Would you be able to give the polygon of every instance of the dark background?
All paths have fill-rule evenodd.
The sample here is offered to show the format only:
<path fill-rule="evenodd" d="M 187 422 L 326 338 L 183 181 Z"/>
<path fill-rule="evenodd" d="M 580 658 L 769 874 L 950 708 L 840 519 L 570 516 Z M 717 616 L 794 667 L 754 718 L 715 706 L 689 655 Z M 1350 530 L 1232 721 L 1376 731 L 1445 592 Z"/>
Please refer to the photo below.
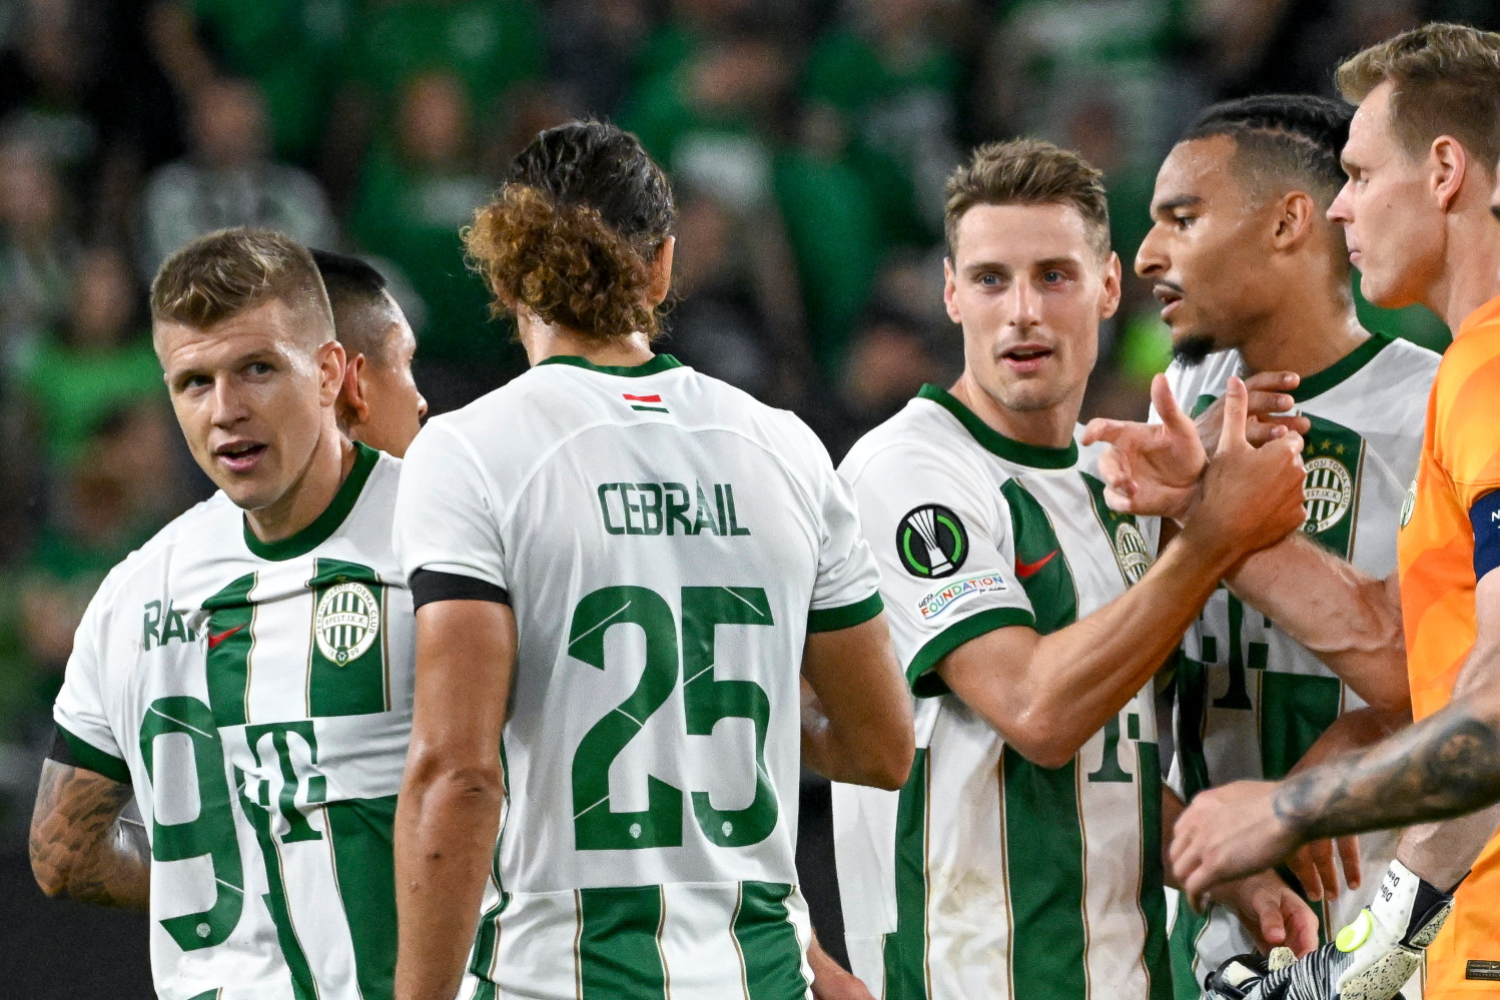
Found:
<path fill-rule="evenodd" d="M 51 739 L 50 711 L 80 614 L 106 570 L 210 488 L 181 446 L 150 346 L 144 290 L 161 259 L 195 235 L 228 224 L 272 225 L 310 244 L 365 254 L 390 278 L 419 335 L 418 381 L 436 413 L 458 406 L 513 377 L 525 364 L 506 324 L 488 320 L 484 287 L 463 265 L 456 231 L 493 189 L 504 164 L 540 129 L 578 115 L 607 117 L 634 131 L 671 173 L 680 204 L 675 308 L 662 349 L 805 418 L 839 459 L 854 439 L 898 409 L 924 381 L 948 382 L 961 366 L 961 342 L 941 310 L 941 180 L 974 143 L 1032 133 L 1080 150 L 1108 176 L 1115 244 L 1128 268 L 1144 231 L 1155 169 L 1181 127 L 1212 100 L 1270 90 L 1328 93 L 1339 57 L 1434 17 L 1500 29 L 1500 5 L 1490 0 L 234 0 L 0 0 L 0 998 L 150 997 L 144 917 L 45 900 L 31 881 L 24 842 L 38 768 Z M 1120 316 L 1106 325 L 1085 415 L 1142 416 L 1149 377 L 1167 364 L 1169 344 L 1145 285 L 1128 277 Z M 799 867 L 822 940 L 842 955 L 825 782 L 804 781 Z M 1368 326 L 1443 348 L 1448 333 L 1430 313 L 1363 311 Z"/>

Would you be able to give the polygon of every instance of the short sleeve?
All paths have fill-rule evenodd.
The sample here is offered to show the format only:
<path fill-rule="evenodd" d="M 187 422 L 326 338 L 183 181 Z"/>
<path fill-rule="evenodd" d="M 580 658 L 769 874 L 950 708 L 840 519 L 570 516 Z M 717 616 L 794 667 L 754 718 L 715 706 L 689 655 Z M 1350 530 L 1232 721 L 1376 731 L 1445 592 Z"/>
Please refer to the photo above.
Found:
<path fill-rule="evenodd" d="M 106 641 L 105 634 L 107 594 L 113 591 L 105 585 L 93 598 L 75 634 L 73 648 L 66 666 L 64 681 L 54 704 L 53 714 L 60 741 L 66 745 L 72 763 L 124 784 L 132 783 L 130 772 L 110 721 L 103 681 Z"/>
<path fill-rule="evenodd" d="M 928 697 L 948 691 L 933 670 L 941 659 L 961 645 L 998 628 L 1013 626 L 1035 627 L 1033 610 L 1017 575 L 1008 513 L 997 490 L 984 488 L 962 463 L 929 447 L 885 449 L 850 474 L 860 516 L 881 573 L 881 590 L 896 649 L 915 695 Z"/>
<path fill-rule="evenodd" d="M 825 452 L 820 454 L 821 502 L 820 547 L 817 573 L 808 618 L 808 632 L 832 631 L 855 626 L 875 617 L 884 609 L 880 591 L 880 573 L 873 553 L 861 530 L 860 520 L 851 488 L 835 471 Z"/>
<path fill-rule="evenodd" d="M 471 578 L 508 591 L 501 538 L 498 531 L 495 502 L 476 454 L 458 434 L 441 421 L 433 421 L 419 433 L 404 458 L 394 517 L 393 538 L 395 553 L 408 580 L 419 570 Z"/>

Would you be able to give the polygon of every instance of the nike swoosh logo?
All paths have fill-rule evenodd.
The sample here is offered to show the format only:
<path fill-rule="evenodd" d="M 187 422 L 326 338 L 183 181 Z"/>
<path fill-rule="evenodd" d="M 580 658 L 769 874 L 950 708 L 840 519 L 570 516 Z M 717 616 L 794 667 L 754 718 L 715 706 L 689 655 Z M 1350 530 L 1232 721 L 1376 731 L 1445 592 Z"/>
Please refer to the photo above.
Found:
<path fill-rule="evenodd" d="M 243 624 L 216 635 L 209 634 L 207 639 L 208 643 L 208 649 L 213 650 L 224 641 L 246 627 Z"/>
<path fill-rule="evenodd" d="M 1027 563 L 1017 557 L 1015 567 L 1017 575 L 1023 580 L 1032 577 L 1051 561 L 1057 555 L 1059 550 L 1055 549 L 1053 551 L 1039 560 L 1031 563 Z"/>

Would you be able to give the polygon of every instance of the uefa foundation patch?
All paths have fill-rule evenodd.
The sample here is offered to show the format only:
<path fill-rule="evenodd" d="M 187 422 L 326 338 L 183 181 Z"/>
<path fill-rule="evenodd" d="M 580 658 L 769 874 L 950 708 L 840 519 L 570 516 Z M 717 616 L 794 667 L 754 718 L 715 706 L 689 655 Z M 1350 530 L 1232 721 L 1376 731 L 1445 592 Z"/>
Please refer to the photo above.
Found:
<path fill-rule="evenodd" d="M 924 596 L 918 603 L 917 607 L 924 621 L 932 621 L 960 602 L 978 594 L 1003 591 L 1009 588 L 1003 578 L 994 574 L 978 574 L 954 581 L 943 587 Z"/>

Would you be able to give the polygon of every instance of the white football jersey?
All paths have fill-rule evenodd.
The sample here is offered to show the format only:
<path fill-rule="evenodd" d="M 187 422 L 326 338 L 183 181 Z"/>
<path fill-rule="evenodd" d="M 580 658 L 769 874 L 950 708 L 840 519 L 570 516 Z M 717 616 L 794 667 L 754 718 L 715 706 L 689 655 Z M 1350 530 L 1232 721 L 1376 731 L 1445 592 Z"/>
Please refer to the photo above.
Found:
<path fill-rule="evenodd" d="M 811 932 L 794 865 L 800 765 L 800 668 L 807 632 L 850 627 L 879 614 L 878 569 L 859 531 L 853 500 L 817 439 L 798 419 L 662 355 L 637 367 L 597 367 L 577 357 L 553 357 L 464 409 L 430 420 L 408 453 L 394 536 L 403 567 L 466 576 L 507 591 L 518 624 L 519 648 L 501 750 L 509 795 L 462 997 L 523 996 L 569 1000 L 630 996 L 802 998 L 812 980 L 804 959 Z"/>
<path fill-rule="evenodd" d="M 299 534 L 269 545 L 252 536 L 241 512 L 221 493 L 182 515 L 108 574 L 79 627 L 53 715 L 77 763 L 133 786 L 151 840 L 150 944 L 156 993 L 163 1000 L 357 1000 L 391 995 L 396 943 L 392 828 L 410 729 L 413 652 L 411 600 L 389 542 L 400 462 L 360 445 L 354 467 L 327 510 Z"/>
<path fill-rule="evenodd" d="M 1366 705 L 1315 656 L 1221 585 L 1186 634 L 1178 670 L 1173 783 L 1189 798 L 1204 788 L 1239 780 L 1280 780 L 1339 714 Z M 1420 456 L 1428 396 L 1441 356 L 1416 344 L 1375 335 L 1327 370 L 1303 379 L 1293 394 L 1297 410 L 1312 422 L 1304 453 L 1307 520 L 1303 529 L 1316 542 L 1378 579 L 1395 571 L 1399 515 Z M 1195 995 L 1207 973 L 1232 956 L 1252 950 L 1252 941 L 1231 912 L 1216 906 L 1205 919 L 1183 908 L 1173 930 L 1173 956 L 1184 994 Z M 1363 887 L 1351 893 L 1342 883 L 1339 900 L 1316 906 L 1329 938 L 1369 902 L 1395 849 L 1398 832 L 1385 831 L 1361 836 Z M 1238 351 L 1222 351 L 1193 367 L 1174 363 L 1167 372 L 1178 405 L 1195 414 L 1221 396 L 1230 376 L 1246 374 Z"/>
<path fill-rule="evenodd" d="M 880 564 L 884 602 L 896 649 L 916 698 L 917 758 L 910 781 L 901 792 L 834 785 L 835 845 L 849 956 L 854 970 L 875 996 L 895 1000 L 1166 1000 L 1170 995 L 1160 844 L 1161 777 L 1150 684 L 1060 769 L 1038 767 L 1007 746 L 1002 736 L 947 688 L 933 668 L 948 652 L 996 628 L 1025 625 L 1045 635 L 1064 628 L 1118 597 L 1150 567 L 1150 554 L 1136 522 L 1105 507 L 1102 484 L 1091 472 L 1098 450 L 1039 448 L 1002 437 L 943 389 L 927 386 L 901 412 L 859 440 L 839 469 L 855 488 L 860 516 Z"/>

